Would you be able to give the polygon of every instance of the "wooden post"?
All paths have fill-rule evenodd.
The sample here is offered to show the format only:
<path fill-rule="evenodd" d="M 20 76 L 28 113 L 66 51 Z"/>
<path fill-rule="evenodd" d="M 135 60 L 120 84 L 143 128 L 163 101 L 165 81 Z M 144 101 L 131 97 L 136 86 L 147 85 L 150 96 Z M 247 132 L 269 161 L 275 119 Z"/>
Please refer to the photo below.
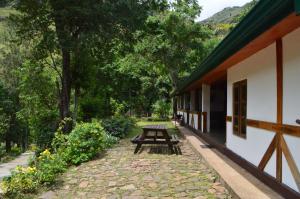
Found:
<path fill-rule="evenodd" d="M 207 112 L 202 112 L 203 122 L 203 132 L 206 133 L 207 133 Z"/>

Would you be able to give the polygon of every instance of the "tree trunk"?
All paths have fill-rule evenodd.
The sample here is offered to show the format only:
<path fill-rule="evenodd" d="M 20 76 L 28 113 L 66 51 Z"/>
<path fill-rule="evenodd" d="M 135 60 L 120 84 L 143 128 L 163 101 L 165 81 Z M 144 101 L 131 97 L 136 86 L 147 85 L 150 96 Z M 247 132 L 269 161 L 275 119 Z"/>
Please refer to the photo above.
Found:
<path fill-rule="evenodd" d="M 12 147 L 11 145 L 12 137 L 11 135 L 14 130 L 14 128 L 16 120 L 16 113 L 13 113 L 11 116 L 11 118 L 9 123 L 9 127 L 7 131 L 6 132 L 5 139 L 6 147 L 6 151 L 7 153 L 11 152 L 11 147 Z"/>
<path fill-rule="evenodd" d="M 173 97 L 173 116 L 176 121 L 177 109 L 177 98 L 176 97 L 177 96 Z"/>
<path fill-rule="evenodd" d="M 67 118 L 70 118 L 71 114 L 70 113 L 70 104 L 71 86 L 71 82 L 70 55 L 70 51 L 66 50 L 67 49 L 62 49 L 62 59 L 63 57 L 62 64 L 62 88 L 60 98 L 61 96 L 61 105 L 60 103 L 61 108 L 61 112 L 60 119 L 63 120 Z M 63 129 L 65 133 L 69 133 L 71 130 L 72 126 L 72 122 L 68 121 L 70 122 L 66 122 L 64 129 Z"/>
<path fill-rule="evenodd" d="M 76 123 L 78 112 L 78 106 L 80 93 L 80 89 L 79 86 L 75 86 L 74 101 L 74 109 L 73 118 L 73 122 Z"/>
<path fill-rule="evenodd" d="M 5 142 L 6 146 L 5 144 L 6 148 L 6 153 L 12 152 L 11 151 L 11 139 L 9 131 L 6 132 Z"/>

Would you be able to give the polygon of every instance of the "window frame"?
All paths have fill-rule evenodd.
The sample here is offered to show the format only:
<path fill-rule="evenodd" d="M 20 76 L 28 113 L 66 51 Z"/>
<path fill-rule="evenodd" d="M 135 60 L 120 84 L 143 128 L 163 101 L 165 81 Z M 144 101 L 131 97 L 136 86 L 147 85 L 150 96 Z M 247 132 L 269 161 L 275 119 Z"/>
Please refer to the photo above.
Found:
<path fill-rule="evenodd" d="M 232 118 L 233 134 L 242 138 L 246 139 L 247 135 L 247 79 L 244 80 L 236 82 L 233 83 L 232 104 L 233 104 L 232 113 Z"/>

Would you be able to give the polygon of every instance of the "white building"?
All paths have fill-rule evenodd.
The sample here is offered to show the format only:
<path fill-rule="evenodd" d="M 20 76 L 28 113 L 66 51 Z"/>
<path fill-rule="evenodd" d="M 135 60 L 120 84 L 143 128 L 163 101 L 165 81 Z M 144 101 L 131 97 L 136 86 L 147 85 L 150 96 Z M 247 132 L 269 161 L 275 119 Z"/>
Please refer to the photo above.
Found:
<path fill-rule="evenodd" d="M 300 0 L 261 0 L 252 10 L 220 44 L 189 78 L 184 82 L 176 93 L 178 114 L 183 115 L 185 124 L 189 126 L 200 136 L 213 145 L 223 153 L 239 164 L 265 183 L 284 196 L 290 198 L 300 198 L 300 121 L 300 91 L 300 15 Z"/>

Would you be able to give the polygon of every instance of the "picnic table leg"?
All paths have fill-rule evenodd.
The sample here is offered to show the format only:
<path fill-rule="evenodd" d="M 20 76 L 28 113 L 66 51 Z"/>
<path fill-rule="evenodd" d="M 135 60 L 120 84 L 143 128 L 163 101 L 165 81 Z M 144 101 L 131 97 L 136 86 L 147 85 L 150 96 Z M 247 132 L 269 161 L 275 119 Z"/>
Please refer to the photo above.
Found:
<path fill-rule="evenodd" d="M 170 141 L 168 144 L 168 146 L 172 154 L 174 153 L 174 150 L 173 145 Z"/>
<path fill-rule="evenodd" d="M 136 154 L 139 150 L 141 148 L 142 144 L 138 143 L 135 149 L 134 154 Z"/>

